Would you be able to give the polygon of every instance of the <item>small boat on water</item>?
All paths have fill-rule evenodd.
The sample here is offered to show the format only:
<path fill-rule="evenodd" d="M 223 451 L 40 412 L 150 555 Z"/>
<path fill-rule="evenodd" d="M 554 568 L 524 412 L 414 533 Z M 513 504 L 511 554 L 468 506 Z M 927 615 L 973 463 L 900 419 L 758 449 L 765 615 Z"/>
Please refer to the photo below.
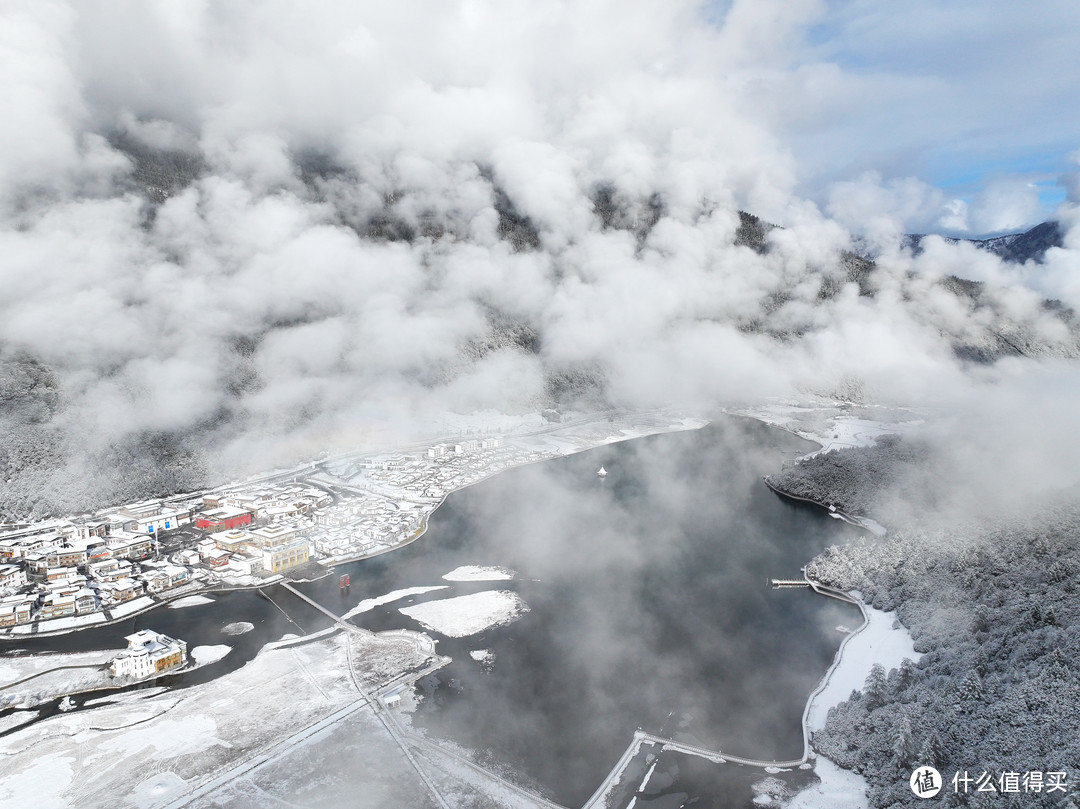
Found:
<path fill-rule="evenodd" d="M 608 473 L 602 465 L 597 472 L 598 477 L 605 477 L 609 474 Z"/>

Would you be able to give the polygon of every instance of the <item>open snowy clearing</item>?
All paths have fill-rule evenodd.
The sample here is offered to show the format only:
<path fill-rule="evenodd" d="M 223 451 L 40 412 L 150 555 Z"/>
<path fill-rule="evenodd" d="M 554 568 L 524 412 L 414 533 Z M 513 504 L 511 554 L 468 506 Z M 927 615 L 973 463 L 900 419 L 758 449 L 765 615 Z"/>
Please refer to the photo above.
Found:
<path fill-rule="evenodd" d="M 372 687 L 424 662 L 410 639 L 390 637 L 352 638 L 339 635 L 294 648 L 261 652 L 251 663 L 212 682 L 147 698 L 140 691 L 103 700 L 99 708 L 55 715 L 0 738 L 0 807 L 144 809 L 185 802 L 191 790 L 207 783 L 206 805 L 242 807 L 272 804 L 433 807 L 424 787 L 391 737 L 387 734 L 350 678 L 346 644 L 352 642 L 358 676 Z M 253 769 L 245 762 L 283 742 L 275 754 L 287 757 Z M 195 647 L 192 656 L 203 660 L 202 649 L 218 655 L 224 647 Z M 360 783 L 380 787 L 369 796 L 356 793 Z M 246 800 L 254 783 L 261 797 L 254 805 Z M 307 736 L 307 729 L 328 721 L 324 731 Z M 337 730 L 339 723 L 360 723 Z"/>
<path fill-rule="evenodd" d="M 0 657 L 0 687 L 59 667 L 78 666 L 99 666 L 107 663 L 118 654 L 120 650 L 102 650 L 98 651 L 28 655 L 13 657 Z"/>
<path fill-rule="evenodd" d="M 449 637 L 459 638 L 479 633 L 488 629 L 512 623 L 529 611 L 528 605 L 515 593 L 504 590 L 483 592 L 458 597 L 433 601 L 402 608 L 400 612 L 416 620 L 428 629 Z"/>
<path fill-rule="evenodd" d="M 516 572 L 505 567 L 467 565 L 456 568 L 441 577 L 446 581 L 486 581 L 511 580 L 515 578 Z"/>
<path fill-rule="evenodd" d="M 845 403 L 818 401 L 802 403 L 775 403 L 730 411 L 789 431 L 820 444 L 821 448 L 803 457 L 808 457 L 834 449 L 872 445 L 883 435 L 909 432 L 924 421 L 914 412 L 890 408 L 874 408 L 863 406 L 853 409 Z"/>

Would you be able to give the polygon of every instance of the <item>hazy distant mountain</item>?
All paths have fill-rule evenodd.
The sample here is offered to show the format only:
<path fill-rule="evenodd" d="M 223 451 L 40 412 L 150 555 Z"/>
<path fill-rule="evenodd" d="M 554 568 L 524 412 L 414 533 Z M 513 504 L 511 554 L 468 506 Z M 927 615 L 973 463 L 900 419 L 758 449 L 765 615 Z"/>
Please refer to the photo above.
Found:
<path fill-rule="evenodd" d="M 1057 222 L 1046 221 L 1022 233 L 1009 234 L 982 240 L 947 239 L 951 244 L 965 241 L 994 254 L 1007 261 L 1021 264 L 1031 260 L 1042 264 L 1047 250 L 1052 247 L 1061 247 L 1063 243 L 1063 232 Z M 921 242 L 925 238 L 925 234 L 908 234 L 904 240 L 904 245 L 917 254 L 921 251 Z"/>

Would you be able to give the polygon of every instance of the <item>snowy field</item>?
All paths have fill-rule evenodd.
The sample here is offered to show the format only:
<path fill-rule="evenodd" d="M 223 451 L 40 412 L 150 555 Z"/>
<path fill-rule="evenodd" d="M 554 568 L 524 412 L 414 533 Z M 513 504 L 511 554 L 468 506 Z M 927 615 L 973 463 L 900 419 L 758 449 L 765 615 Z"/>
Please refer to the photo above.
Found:
<path fill-rule="evenodd" d="M 149 608 L 154 606 L 157 602 L 152 598 L 148 596 L 144 596 L 109 609 L 114 618 L 124 617 Z"/>
<path fill-rule="evenodd" d="M 133 692 L 96 700 L 100 707 L 53 716 L 0 738 L 0 806 L 42 809 L 147 809 L 172 805 L 243 807 L 278 805 L 375 807 L 406 806 L 422 809 L 436 805 L 422 780 L 351 681 L 345 634 L 290 649 L 263 651 L 250 663 L 211 682 L 168 693 Z M 353 637 L 356 672 L 361 680 L 379 682 L 425 662 L 408 638 Z M 228 646 L 196 647 L 191 654 L 202 661 L 221 654 Z"/>
<path fill-rule="evenodd" d="M 833 449 L 871 445 L 884 434 L 905 434 L 924 422 L 921 415 L 913 411 L 875 406 L 851 406 L 820 400 L 811 402 L 780 402 L 729 411 L 735 415 L 743 415 L 786 430 L 820 444 L 821 448 L 803 457 L 809 457 Z"/>
<path fill-rule="evenodd" d="M 104 665 L 119 653 L 120 649 L 82 652 L 54 653 L 0 657 L 0 687 L 62 666 L 93 666 Z"/>
<path fill-rule="evenodd" d="M 501 590 L 483 592 L 447 599 L 433 601 L 402 608 L 400 612 L 416 620 L 428 629 L 449 637 L 458 638 L 476 634 L 495 627 L 512 623 L 529 611 L 529 607 L 517 594 L 510 591 Z"/>
<path fill-rule="evenodd" d="M 28 708 L 74 692 L 112 686 L 113 682 L 105 666 L 120 650 L 98 651 L 0 658 L 0 709 L 10 707 Z M 73 666 L 79 668 L 59 668 Z"/>
<path fill-rule="evenodd" d="M 503 567 L 487 566 L 476 566 L 468 565 L 459 567 L 442 576 L 444 580 L 457 582 L 466 581 L 487 581 L 512 580 L 517 575 L 515 571 Z"/>

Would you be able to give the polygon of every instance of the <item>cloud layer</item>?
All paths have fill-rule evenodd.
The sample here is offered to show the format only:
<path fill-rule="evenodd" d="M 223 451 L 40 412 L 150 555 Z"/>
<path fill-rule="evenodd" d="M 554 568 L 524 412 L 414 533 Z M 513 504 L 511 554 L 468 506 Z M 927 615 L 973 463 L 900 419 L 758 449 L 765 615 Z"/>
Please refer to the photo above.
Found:
<path fill-rule="evenodd" d="M 907 223 L 955 220 L 970 229 L 1003 227 L 1033 215 L 1031 190 L 1009 175 L 963 205 L 918 180 L 830 170 L 808 200 L 799 196 L 820 168 L 807 144 L 825 133 L 842 147 L 855 110 L 840 103 L 841 89 L 871 82 L 811 41 L 815 26 L 835 25 L 835 7 L 819 3 L 734 3 L 718 11 L 692 3 L 411 3 L 407 9 L 272 1 L 253 14 L 219 3 L 30 2 L 5 6 L 0 49 L 12 69 L 0 77 L 12 113 L 0 125 L 0 329 L 9 511 L 41 509 L 40 491 L 72 493 L 55 499 L 66 508 L 119 496 L 133 477 L 140 492 L 164 490 L 392 432 L 414 433 L 446 412 L 526 412 L 552 405 L 697 405 L 829 389 L 854 376 L 877 398 L 934 402 L 942 391 L 991 383 L 967 375 L 956 345 L 993 354 L 1002 330 L 1027 353 L 1069 353 L 1075 342 L 1059 315 L 1041 306 L 1041 293 L 1078 304 L 1075 234 L 1039 268 L 1016 269 L 971 248 L 931 242 L 918 258 L 894 248 Z M 886 249 L 870 282 L 851 269 L 849 228 Z M 948 274 L 1011 286 L 1015 291 L 960 297 L 940 282 Z M 785 225 L 749 241 L 740 208 Z M 1075 219 L 1075 198 L 1060 211 L 1066 225 Z"/>

